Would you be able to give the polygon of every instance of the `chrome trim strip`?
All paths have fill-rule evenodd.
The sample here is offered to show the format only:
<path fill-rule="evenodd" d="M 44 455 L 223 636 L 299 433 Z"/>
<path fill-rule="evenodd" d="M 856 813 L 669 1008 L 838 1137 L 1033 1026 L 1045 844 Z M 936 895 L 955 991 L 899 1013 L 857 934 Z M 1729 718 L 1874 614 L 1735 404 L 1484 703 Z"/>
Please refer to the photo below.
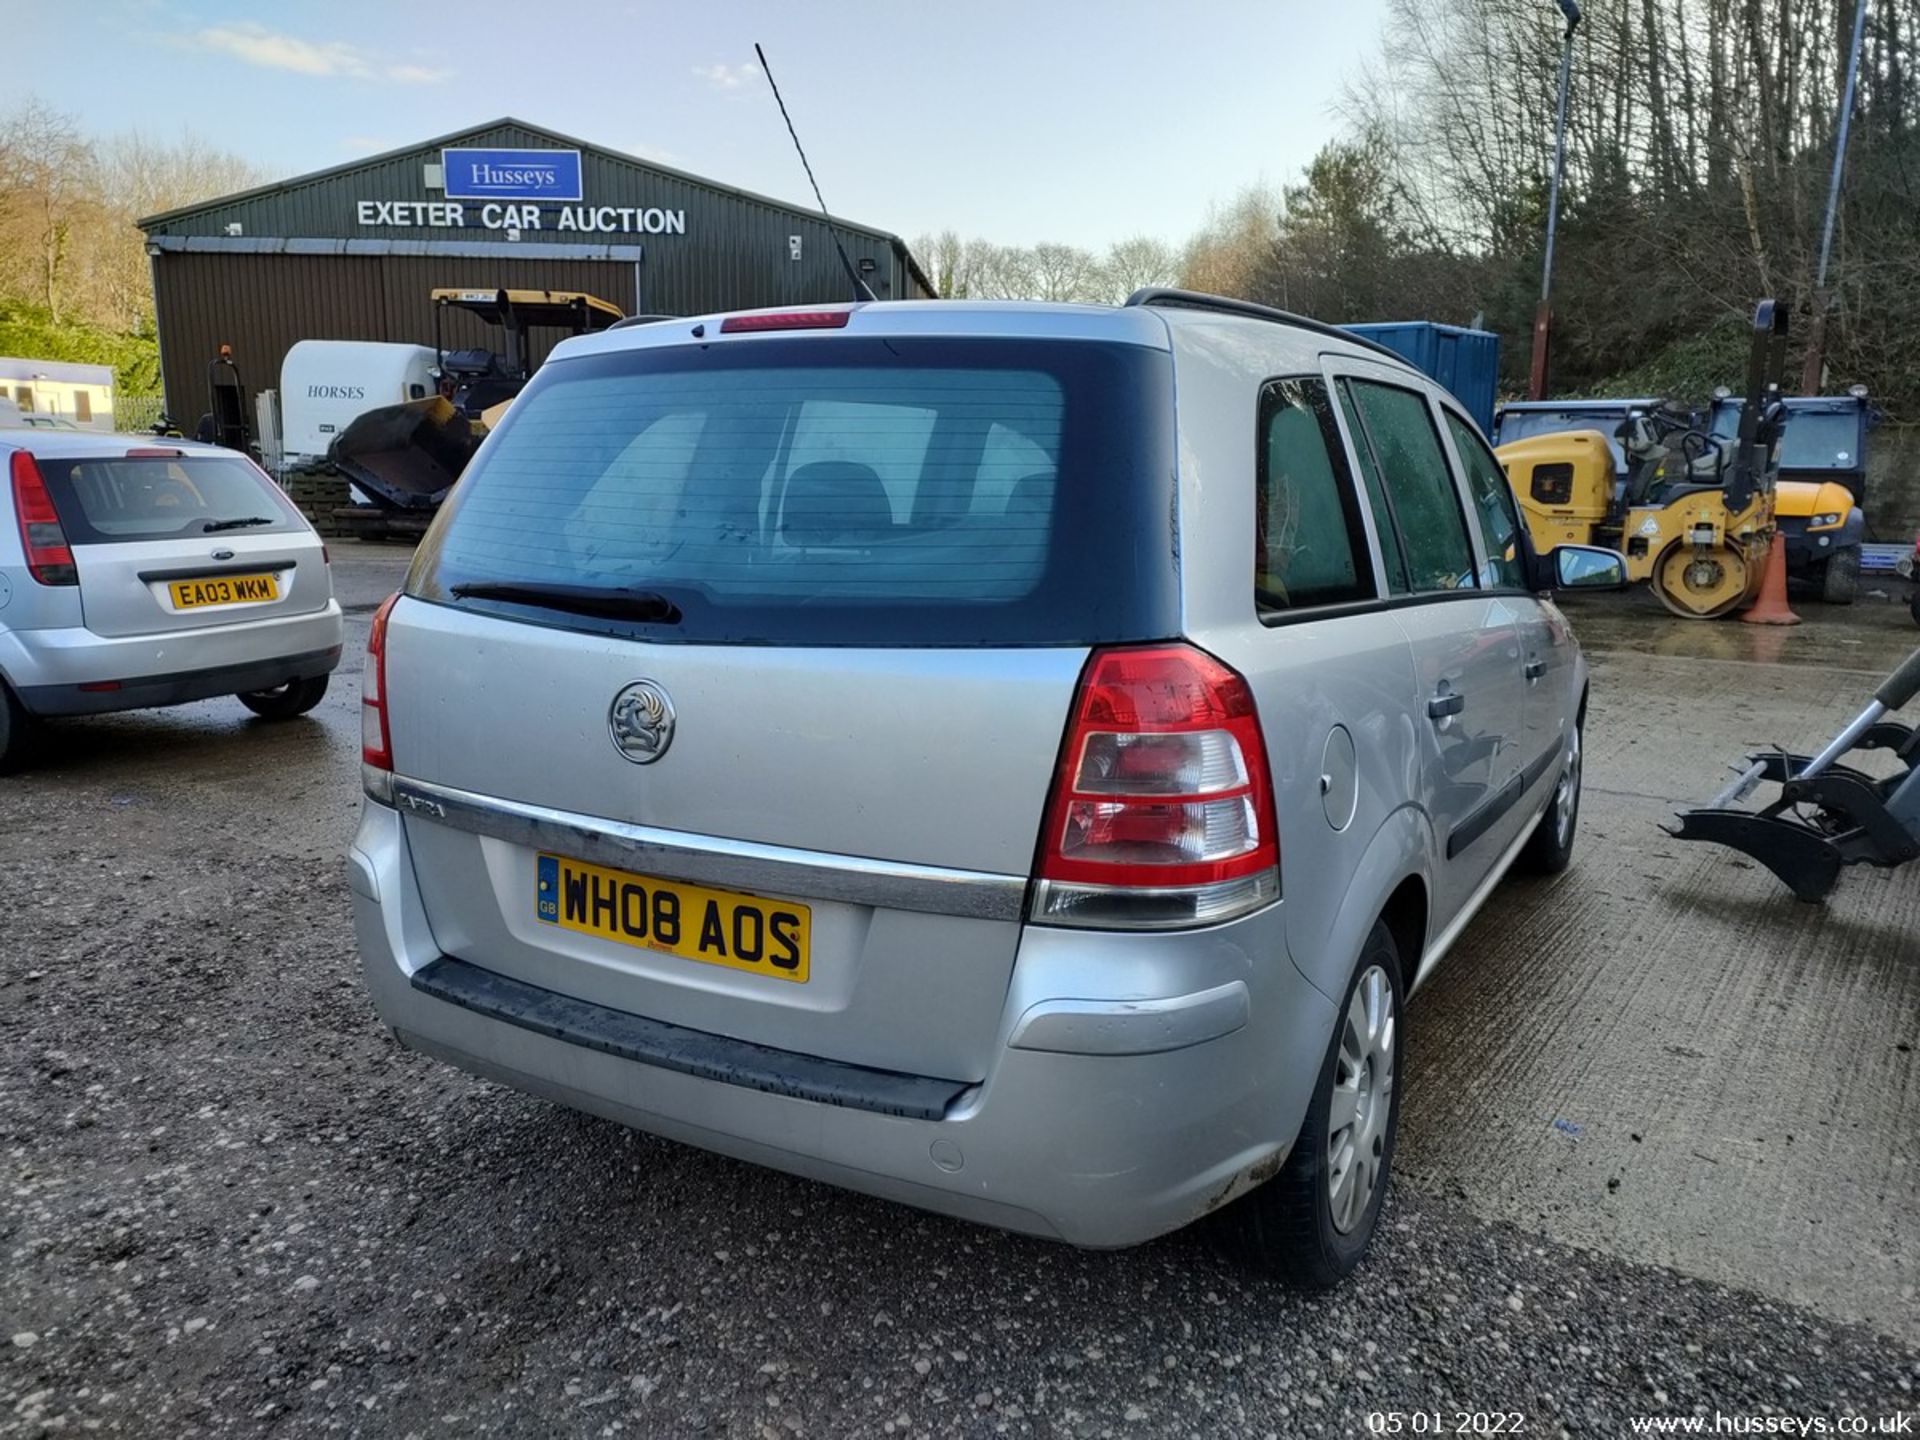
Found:
<path fill-rule="evenodd" d="M 1026 877 L 875 860 L 649 827 L 488 796 L 396 775 L 392 780 L 392 803 L 409 820 L 435 823 L 533 848 L 551 850 L 585 861 L 693 883 L 758 893 L 988 920 L 1018 921 L 1025 911 Z"/>

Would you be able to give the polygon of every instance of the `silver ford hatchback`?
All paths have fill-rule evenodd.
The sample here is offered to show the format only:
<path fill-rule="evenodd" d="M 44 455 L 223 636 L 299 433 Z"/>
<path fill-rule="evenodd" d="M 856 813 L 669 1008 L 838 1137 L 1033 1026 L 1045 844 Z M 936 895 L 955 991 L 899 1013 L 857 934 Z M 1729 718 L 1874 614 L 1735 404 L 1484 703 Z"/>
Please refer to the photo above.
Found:
<path fill-rule="evenodd" d="M 321 538 L 275 483 L 244 456 L 212 445 L 78 430 L 0 429 L 0 754 L 0 772 L 28 761 L 41 719 L 177 704 L 231 694 L 258 715 L 278 719 L 304 713 L 321 701 L 343 645 L 343 623 Z"/>
<path fill-rule="evenodd" d="M 1137 1243 L 1231 1204 L 1258 1258 L 1312 1284 L 1337 1280 L 1364 1252 L 1388 1179 L 1404 1065 L 1401 1010 L 1509 866 L 1563 869 L 1575 838 L 1586 669 L 1550 585 L 1620 579 L 1606 551 L 1533 556 L 1497 461 L 1451 397 L 1389 353 L 1314 322 L 1180 292 L 1145 292 L 1123 308 L 909 302 L 739 314 L 617 330 L 564 343 L 485 444 L 371 631 L 363 708 L 366 807 L 348 864 L 369 992 L 402 1042 L 512 1085 L 664 1136 L 958 1216 L 1095 1247 Z"/>

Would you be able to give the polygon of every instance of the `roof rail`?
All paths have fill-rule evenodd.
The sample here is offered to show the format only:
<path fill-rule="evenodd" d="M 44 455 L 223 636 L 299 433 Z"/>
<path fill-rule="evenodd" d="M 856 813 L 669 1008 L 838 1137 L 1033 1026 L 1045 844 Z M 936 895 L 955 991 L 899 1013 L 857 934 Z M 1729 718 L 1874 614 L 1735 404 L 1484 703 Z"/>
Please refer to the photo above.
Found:
<path fill-rule="evenodd" d="M 1134 292 L 1123 302 L 1126 307 L 1156 306 L 1216 311 L 1290 326 L 1337 339 L 1359 348 L 1372 351 L 1403 365 L 1409 364 L 1405 357 L 1383 345 L 1332 324 L 1254 302 L 1168 287 L 1145 287 Z"/>

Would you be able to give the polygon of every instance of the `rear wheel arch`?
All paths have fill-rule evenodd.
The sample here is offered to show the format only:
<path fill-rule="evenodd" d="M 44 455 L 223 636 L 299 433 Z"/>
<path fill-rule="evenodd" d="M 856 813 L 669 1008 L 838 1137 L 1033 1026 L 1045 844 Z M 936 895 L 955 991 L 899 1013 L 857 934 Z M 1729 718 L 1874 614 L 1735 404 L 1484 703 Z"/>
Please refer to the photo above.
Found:
<path fill-rule="evenodd" d="M 1429 919 L 1429 903 L 1425 882 L 1418 874 L 1405 877 L 1390 895 L 1379 916 L 1393 937 L 1399 956 L 1403 990 L 1411 992 L 1425 950 Z"/>
<path fill-rule="evenodd" d="M 1436 844 L 1431 823 L 1424 811 L 1410 802 L 1391 812 L 1379 826 L 1352 871 L 1324 932 L 1301 934 L 1296 927 L 1298 916 L 1289 921 L 1289 946 L 1299 969 L 1319 991 L 1333 1001 L 1346 991 L 1354 959 L 1362 953 L 1374 924 L 1392 912 L 1389 929 L 1401 951 L 1405 985 L 1409 990 L 1425 950 L 1431 915 L 1431 874 L 1436 861 Z"/>
<path fill-rule="evenodd" d="M 4 676 L 0 676 L 0 774 L 14 773 L 31 763 L 38 738 L 39 721 L 24 705 Z"/>

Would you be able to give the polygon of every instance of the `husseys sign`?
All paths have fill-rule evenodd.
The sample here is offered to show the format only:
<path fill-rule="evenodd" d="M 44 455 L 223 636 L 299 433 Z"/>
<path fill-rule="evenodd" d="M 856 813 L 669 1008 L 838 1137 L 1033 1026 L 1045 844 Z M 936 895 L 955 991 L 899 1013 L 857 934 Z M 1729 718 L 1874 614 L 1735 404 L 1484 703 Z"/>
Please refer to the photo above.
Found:
<path fill-rule="evenodd" d="M 581 158 L 577 150 L 445 148 L 442 152 L 445 193 L 450 200 L 525 200 L 578 201 L 583 200 Z"/>
<path fill-rule="evenodd" d="M 685 211 L 660 207 L 584 205 L 580 151 L 574 150 L 446 148 L 441 151 L 445 201 L 363 199 L 356 202 L 356 221 L 362 227 L 513 230 L 580 233 L 677 235 L 686 233 Z"/>

